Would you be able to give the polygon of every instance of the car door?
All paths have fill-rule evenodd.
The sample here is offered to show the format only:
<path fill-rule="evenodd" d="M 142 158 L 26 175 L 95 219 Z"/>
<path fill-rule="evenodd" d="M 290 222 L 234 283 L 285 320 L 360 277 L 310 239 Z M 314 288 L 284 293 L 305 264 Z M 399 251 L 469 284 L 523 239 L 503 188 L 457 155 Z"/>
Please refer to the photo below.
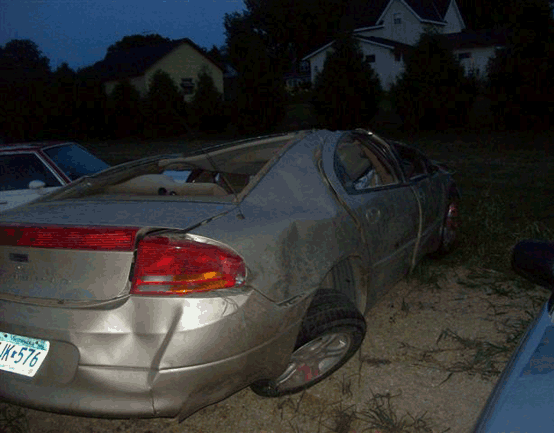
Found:
<path fill-rule="evenodd" d="M 403 168 L 406 180 L 411 184 L 421 203 L 423 218 L 421 244 L 425 245 L 427 241 L 434 232 L 440 228 L 444 214 L 444 185 L 437 170 L 433 170 L 432 166 L 424 155 L 415 148 L 398 143 L 396 143 L 394 147 Z"/>
<path fill-rule="evenodd" d="M 48 167 L 44 161 L 34 152 L 11 152 L 9 153 L 0 153 L 0 212 L 13 208 L 31 201 L 48 193 L 64 184 L 62 179 Z"/>
<path fill-rule="evenodd" d="M 404 181 L 396 160 L 386 147 L 377 142 L 371 135 L 360 133 L 345 133 L 337 142 L 332 155 L 328 155 L 326 172 L 332 185 L 358 222 L 372 261 L 372 282 L 375 288 L 386 289 L 407 273 L 411 265 L 420 223 L 419 207 L 413 191 Z"/>

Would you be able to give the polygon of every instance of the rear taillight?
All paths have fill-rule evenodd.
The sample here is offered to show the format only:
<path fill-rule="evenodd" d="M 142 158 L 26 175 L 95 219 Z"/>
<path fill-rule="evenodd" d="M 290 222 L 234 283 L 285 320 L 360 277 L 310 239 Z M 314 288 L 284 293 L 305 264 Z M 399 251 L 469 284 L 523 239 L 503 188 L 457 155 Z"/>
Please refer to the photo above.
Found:
<path fill-rule="evenodd" d="M 238 286 L 244 283 L 246 273 L 244 261 L 238 255 L 226 248 L 189 239 L 172 239 L 164 237 L 144 238 L 139 244 L 134 272 L 131 293 L 137 295 L 171 295 L 207 291 Z"/>
<path fill-rule="evenodd" d="M 108 251 L 133 251 L 138 228 L 102 227 L 75 227 L 53 226 L 36 226 L 9 225 L 0 227 L 0 245 L 41 248 Z"/>

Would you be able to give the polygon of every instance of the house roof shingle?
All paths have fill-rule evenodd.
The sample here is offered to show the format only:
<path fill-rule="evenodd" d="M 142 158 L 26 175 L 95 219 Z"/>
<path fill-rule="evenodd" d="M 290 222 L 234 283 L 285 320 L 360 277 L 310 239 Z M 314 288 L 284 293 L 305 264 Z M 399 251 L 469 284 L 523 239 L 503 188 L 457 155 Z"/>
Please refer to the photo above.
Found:
<path fill-rule="evenodd" d="M 103 81 L 119 80 L 143 75 L 147 69 L 167 55 L 173 50 L 184 43 L 188 44 L 219 68 L 224 72 L 224 67 L 213 59 L 188 38 L 184 38 L 159 45 L 140 47 L 124 51 L 117 52 L 112 54 L 103 60 L 94 64 L 91 68 Z"/>

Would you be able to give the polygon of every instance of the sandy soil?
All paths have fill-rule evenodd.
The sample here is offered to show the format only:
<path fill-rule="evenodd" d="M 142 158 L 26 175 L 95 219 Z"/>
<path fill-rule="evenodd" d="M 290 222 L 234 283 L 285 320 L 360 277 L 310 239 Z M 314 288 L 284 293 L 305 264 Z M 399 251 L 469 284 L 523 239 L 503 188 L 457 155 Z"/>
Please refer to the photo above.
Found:
<path fill-rule="evenodd" d="M 439 432 L 463 433 L 469 432 L 526 324 L 548 298 L 548 292 L 541 288 L 529 286 L 492 271 L 442 268 L 434 266 L 426 269 L 426 282 L 412 278 L 399 283 L 367 315 L 368 331 L 361 350 L 350 362 L 330 378 L 302 394 L 278 399 L 261 398 L 246 389 L 219 403 L 196 413 L 182 423 L 170 419 L 152 420 L 99 420 L 48 414 L 26 409 L 26 431 L 34 433 L 75 432 L 132 432 L 136 433 L 175 432 L 199 433 L 204 432 L 256 432 L 261 433 L 294 432 L 386 433 Z M 12 427 L 4 427 L 9 433 L 17 425 L 25 427 L 25 423 L 13 423 Z"/>

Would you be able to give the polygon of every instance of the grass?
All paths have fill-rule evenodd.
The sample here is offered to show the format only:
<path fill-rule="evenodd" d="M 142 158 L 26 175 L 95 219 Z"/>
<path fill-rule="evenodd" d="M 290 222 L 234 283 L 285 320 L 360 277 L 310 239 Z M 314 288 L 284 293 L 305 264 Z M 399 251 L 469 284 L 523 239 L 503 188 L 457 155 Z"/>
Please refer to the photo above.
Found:
<path fill-rule="evenodd" d="M 426 413 L 414 417 L 409 413 L 399 416 L 391 401 L 394 396 L 389 393 L 384 394 L 374 394 L 367 404 L 367 406 L 359 415 L 363 422 L 368 428 L 381 433 L 433 433 L 432 423 L 426 417 Z"/>
<path fill-rule="evenodd" d="M 0 432 L 5 433 L 26 433 L 29 429 L 25 411 L 24 409 L 18 406 L 11 405 L 5 404 L 0 402 Z"/>
<path fill-rule="evenodd" d="M 462 197 L 460 209 L 462 226 L 460 248 L 444 263 L 492 269 L 509 273 L 511 247 L 519 240 L 527 238 L 554 240 L 554 206 L 544 199 L 554 193 L 554 172 L 549 169 L 552 162 L 547 150 L 552 140 L 549 131 L 541 135 L 530 133 L 467 134 L 459 132 L 446 136 L 430 136 L 417 139 L 417 144 L 433 158 L 444 162 L 456 172 L 454 176 L 461 192 Z"/>

